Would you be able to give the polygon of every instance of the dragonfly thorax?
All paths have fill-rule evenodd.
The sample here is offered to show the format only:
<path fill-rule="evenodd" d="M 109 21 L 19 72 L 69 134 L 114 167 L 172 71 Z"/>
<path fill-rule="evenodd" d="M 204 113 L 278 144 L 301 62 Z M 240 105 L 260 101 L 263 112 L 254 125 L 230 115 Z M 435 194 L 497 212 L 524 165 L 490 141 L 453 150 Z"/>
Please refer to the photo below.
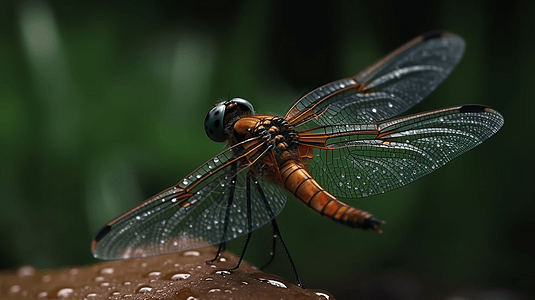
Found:
<path fill-rule="evenodd" d="M 297 142 L 297 134 L 295 131 L 293 126 L 288 123 L 285 119 L 278 117 L 271 117 L 269 118 L 261 119 L 252 130 L 252 136 L 259 136 L 263 139 L 268 141 L 268 142 L 276 152 L 283 152 L 287 150 L 294 148 Z"/>

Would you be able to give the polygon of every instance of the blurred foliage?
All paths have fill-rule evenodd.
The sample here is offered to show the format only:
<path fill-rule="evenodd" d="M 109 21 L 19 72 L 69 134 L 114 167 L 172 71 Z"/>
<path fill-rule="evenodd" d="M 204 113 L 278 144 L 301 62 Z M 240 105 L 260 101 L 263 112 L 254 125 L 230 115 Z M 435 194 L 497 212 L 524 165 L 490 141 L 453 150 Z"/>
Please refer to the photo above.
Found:
<path fill-rule="evenodd" d="M 528 136 L 535 106 L 533 91 L 535 8 L 534 2 L 438 1 L 417 3 L 370 1 L 325 2 L 303 6 L 280 1 L 191 2 L 167 1 L 0 1 L 0 269 L 11 268 L 25 264 L 46 267 L 94 263 L 88 246 L 94 232 L 106 222 L 142 200 L 174 184 L 199 165 L 223 149 L 205 136 L 202 122 L 211 105 L 230 94 L 251 100 L 258 112 L 283 114 L 303 92 L 337 79 L 350 76 L 413 37 L 428 30 L 442 28 L 458 33 L 468 42 L 464 59 L 446 82 L 411 112 L 470 103 L 487 104 L 504 114 L 505 126 L 490 140 L 427 177 L 401 189 L 380 196 L 348 202 L 387 221 L 383 235 L 346 228 L 316 214 L 291 197 L 278 221 L 306 287 L 327 289 L 340 299 L 376 295 L 413 298 L 445 297 L 455 291 L 470 289 L 511 291 L 529 297 L 534 295 L 535 237 L 534 206 L 534 143 Z M 269 231 L 265 229 L 254 235 L 245 259 L 260 266 L 268 259 Z M 286 258 L 281 254 L 268 270 L 294 280 Z M 230 245 L 231 250 L 239 253 L 243 240 Z"/>

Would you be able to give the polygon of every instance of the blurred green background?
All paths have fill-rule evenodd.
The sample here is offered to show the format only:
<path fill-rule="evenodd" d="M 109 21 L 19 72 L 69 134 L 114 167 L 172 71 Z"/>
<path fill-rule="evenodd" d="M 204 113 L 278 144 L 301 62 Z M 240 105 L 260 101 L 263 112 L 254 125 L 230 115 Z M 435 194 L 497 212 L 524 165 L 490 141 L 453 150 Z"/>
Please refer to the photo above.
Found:
<path fill-rule="evenodd" d="M 280 1 L 187 2 L 167 1 L 0 1 L 0 270 L 28 264 L 43 268 L 96 263 L 89 250 L 90 239 L 101 225 L 144 199 L 172 185 L 222 149 L 222 145 L 211 142 L 204 133 L 203 120 L 211 106 L 228 95 L 250 99 L 258 112 L 282 114 L 305 92 L 336 79 L 348 77 L 415 36 L 432 29 L 448 29 L 462 36 L 467 44 L 465 56 L 454 72 L 434 93 L 410 112 L 474 103 L 484 104 L 501 111 L 506 125 L 493 138 L 434 173 L 402 189 L 371 198 L 348 201 L 353 206 L 371 211 L 379 218 L 387 220 L 383 235 L 350 229 L 323 218 L 289 196 L 287 207 L 277 220 L 306 287 L 330 290 L 337 298 L 426 299 L 464 295 L 470 300 L 489 295 L 513 299 L 531 298 L 535 294 L 534 191 L 533 122 L 535 103 L 533 93 L 535 62 L 534 32 L 535 2 L 441 1 L 415 3 L 370 1 L 320 2 L 298 5 Z M 269 230 L 263 230 L 254 236 L 245 259 L 260 266 L 268 259 Z M 281 254 L 267 270 L 294 281 L 287 259 Z M 232 251 L 240 252 L 242 239 L 229 245 Z"/>

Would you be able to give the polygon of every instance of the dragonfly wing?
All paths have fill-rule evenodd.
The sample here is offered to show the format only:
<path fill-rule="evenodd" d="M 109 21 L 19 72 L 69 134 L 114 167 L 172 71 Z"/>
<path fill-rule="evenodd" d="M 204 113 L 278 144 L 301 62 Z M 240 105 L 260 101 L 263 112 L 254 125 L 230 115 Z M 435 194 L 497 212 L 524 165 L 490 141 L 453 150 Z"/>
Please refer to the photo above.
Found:
<path fill-rule="evenodd" d="M 496 111 L 486 107 L 477 105 L 469 105 L 422 113 L 383 122 L 357 125 L 330 125 L 298 133 L 300 145 L 312 148 L 314 154 L 308 167 L 309 171 L 324 188 L 335 196 L 343 198 L 354 198 L 365 197 L 386 192 L 401 187 L 426 175 L 439 168 L 456 157 L 478 145 L 498 131 L 503 124 L 503 117 Z"/>
<path fill-rule="evenodd" d="M 312 120 L 317 124 L 324 125 L 377 122 L 391 118 L 404 112 L 418 103 L 433 91 L 451 72 L 460 60 L 464 52 L 465 44 L 462 38 L 452 33 L 444 31 L 435 31 L 420 36 L 407 43 L 354 76 L 327 84 L 309 93 L 299 100 L 288 112 L 285 117 L 290 123 L 300 125 Z"/>
<path fill-rule="evenodd" d="M 103 259 L 123 259 L 152 256 L 183 251 L 221 243 L 248 233 L 246 202 L 245 170 L 269 153 L 269 148 L 265 143 L 261 142 L 241 154 L 236 154 L 244 142 L 223 152 L 200 167 L 174 186 L 154 196 L 105 225 L 96 235 L 92 243 L 92 250 L 95 257 Z M 252 231 L 269 222 L 272 218 L 265 209 L 265 204 L 253 188 L 251 192 L 252 208 Z M 282 189 L 259 178 L 260 182 L 276 217 L 285 205 L 286 197 Z M 228 205 L 230 196 L 232 203 Z"/>

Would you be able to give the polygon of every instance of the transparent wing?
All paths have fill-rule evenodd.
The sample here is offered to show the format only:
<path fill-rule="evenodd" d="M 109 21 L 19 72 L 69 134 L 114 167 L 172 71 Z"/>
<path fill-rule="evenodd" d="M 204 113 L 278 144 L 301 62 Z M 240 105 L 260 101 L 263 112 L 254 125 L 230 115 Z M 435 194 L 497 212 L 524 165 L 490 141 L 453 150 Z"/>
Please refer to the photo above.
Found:
<path fill-rule="evenodd" d="M 444 31 L 436 31 L 419 36 L 352 77 L 336 81 L 323 86 L 309 93 L 299 100 L 288 112 L 285 117 L 289 122 L 298 126 L 311 120 L 320 125 L 333 125 L 338 124 L 378 122 L 391 118 L 404 112 L 419 102 L 433 91 L 451 72 L 460 60 L 464 52 L 465 44 L 462 38 L 452 33 Z"/>
<path fill-rule="evenodd" d="M 265 155 L 272 155 L 267 145 L 263 142 L 253 143 L 241 143 L 221 153 L 193 172 L 175 186 L 163 191 L 105 225 L 95 236 L 92 245 L 92 250 L 95 257 L 103 259 L 122 259 L 152 256 L 183 251 L 216 244 L 233 239 L 248 233 L 246 205 L 247 201 L 245 179 L 247 172 L 242 172 L 255 164 L 261 162 Z M 252 231 L 268 222 L 281 211 L 286 202 L 286 196 L 282 189 L 259 178 L 259 182 L 274 213 L 270 216 L 256 189 L 251 189 L 252 213 Z M 233 200 L 229 206 L 229 198 Z"/>
<path fill-rule="evenodd" d="M 401 187 L 426 175 L 439 168 L 456 157 L 478 145 L 498 131 L 503 124 L 503 117 L 497 112 L 487 107 L 476 105 L 463 106 L 432 111 L 378 123 L 351 125 L 326 126 L 304 131 L 298 133 L 300 145 L 311 147 L 314 155 L 308 167 L 309 171 L 324 188 L 335 196 L 343 198 L 354 198 L 365 197 L 386 192 Z"/>

